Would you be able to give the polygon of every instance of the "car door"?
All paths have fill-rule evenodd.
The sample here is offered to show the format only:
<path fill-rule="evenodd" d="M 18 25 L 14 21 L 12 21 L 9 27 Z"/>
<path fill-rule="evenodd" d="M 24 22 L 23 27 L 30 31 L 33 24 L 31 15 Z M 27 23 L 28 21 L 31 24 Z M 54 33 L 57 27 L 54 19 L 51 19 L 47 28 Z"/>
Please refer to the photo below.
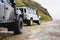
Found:
<path fill-rule="evenodd" d="M 4 2 L 3 4 L 0 0 L 0 20 L 3 20 L 4 14 Z"/>

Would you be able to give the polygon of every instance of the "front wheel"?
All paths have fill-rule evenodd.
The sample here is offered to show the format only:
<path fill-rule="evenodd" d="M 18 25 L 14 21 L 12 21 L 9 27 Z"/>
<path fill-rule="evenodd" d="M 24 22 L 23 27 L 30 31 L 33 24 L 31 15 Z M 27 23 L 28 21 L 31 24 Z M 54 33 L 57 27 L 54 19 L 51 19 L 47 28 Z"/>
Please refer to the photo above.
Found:
<path fill-rule="evenodd" d="M 40 20 L 38 20 L 37 23 L 39 26 L 41 24 Z"/>
<path fill-rule="evenodd" d="M 19 22 L 18 20 L 16 29 L 15 34 L 21 34 L 22 32 L 23 21 L 22 17 L 19 17 Z"/>

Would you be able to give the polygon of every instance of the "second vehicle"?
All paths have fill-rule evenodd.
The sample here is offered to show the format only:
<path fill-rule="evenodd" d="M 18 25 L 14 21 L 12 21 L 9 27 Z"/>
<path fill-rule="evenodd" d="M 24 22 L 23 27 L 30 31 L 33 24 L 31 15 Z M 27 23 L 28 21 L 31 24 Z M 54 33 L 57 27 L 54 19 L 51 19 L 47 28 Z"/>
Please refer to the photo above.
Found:
<path fill-rule="evenodd" d="M 23 22 L 31 26 L 33 23 L 34 22 L 38 24 L 39 26 L 41 22 L 40 21 L 40 15 L 39 17 L 36 9 L 35 11 L 35 9 L 28 6 L 23 6 L 21 7 L 17 7 L 17 10 L 20 10 L 22 14 L 20 15 L 23 15 Z"/>

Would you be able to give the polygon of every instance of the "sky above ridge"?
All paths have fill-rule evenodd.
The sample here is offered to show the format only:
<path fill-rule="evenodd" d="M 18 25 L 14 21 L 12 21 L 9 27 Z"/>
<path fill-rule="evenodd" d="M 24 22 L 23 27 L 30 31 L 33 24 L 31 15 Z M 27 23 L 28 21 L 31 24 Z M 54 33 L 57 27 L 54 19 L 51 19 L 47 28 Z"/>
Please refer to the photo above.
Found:
<path fill-rule="evenodd" d="M 33 0 L 39 3 L 48 10 L 48 11 L 54 20 L 55 19 L 60 19 L 60 0 Z"/>

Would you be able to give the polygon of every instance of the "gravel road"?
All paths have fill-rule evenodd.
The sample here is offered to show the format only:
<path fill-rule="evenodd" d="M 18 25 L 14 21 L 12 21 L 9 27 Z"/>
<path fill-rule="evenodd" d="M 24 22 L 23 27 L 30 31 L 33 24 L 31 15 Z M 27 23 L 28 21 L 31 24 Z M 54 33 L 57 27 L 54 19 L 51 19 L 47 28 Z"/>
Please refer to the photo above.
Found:
<path fill-rule="evenodd" d="M 41 25 L 33 24 L 33 26 L 24 26 L 23 29 L 23 33 L 18 35 L 13 35 L 11 36 L 6 38 L 5 40 L 60 40 L 60 20 L 53 20 L 53 21 L 42 23 Z"/>

